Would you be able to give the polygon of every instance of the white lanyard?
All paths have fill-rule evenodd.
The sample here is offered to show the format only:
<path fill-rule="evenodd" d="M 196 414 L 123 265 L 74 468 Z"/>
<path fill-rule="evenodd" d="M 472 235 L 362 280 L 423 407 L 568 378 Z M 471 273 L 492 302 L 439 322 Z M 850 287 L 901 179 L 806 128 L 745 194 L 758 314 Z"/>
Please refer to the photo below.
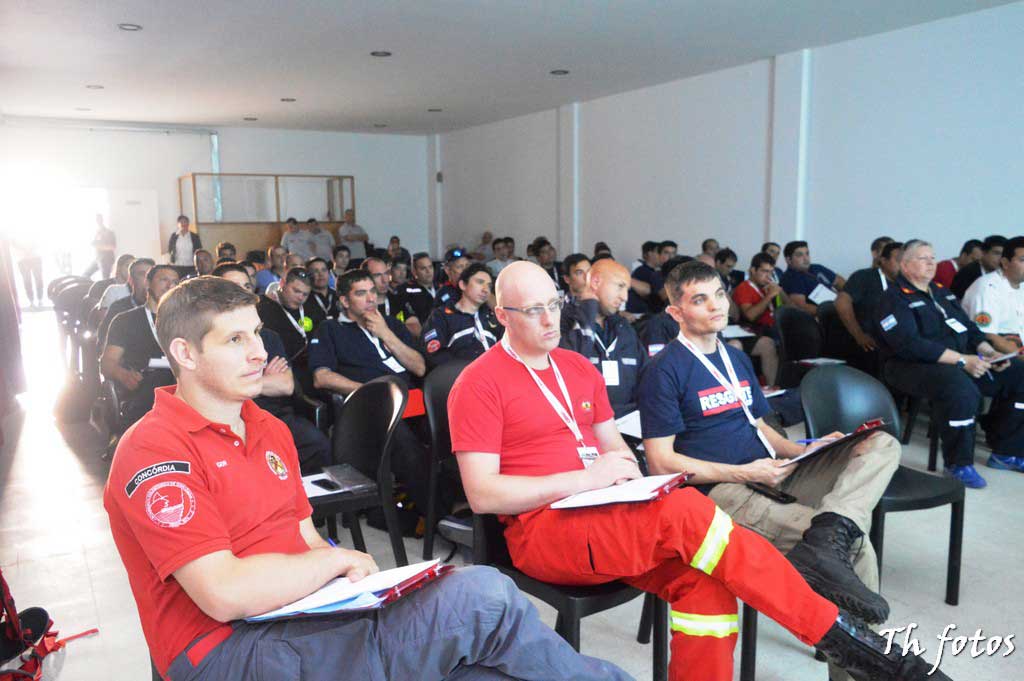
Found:
<path fill-rule="evenodd" d="M 329 306 L 325 306 L 323 302 L 320 299 L 319 295 L 314 292 L 313 297 L 317 303 L 321 308 L 325 314 L 329 315 Z M 330 293 L 328 293 L 328 301 L 330 298 Z"/>
<path fill-rule="evenodd" d="M 385 312 L 385 316 L 390 316 L 390 300 L 387 294 L 385 294 L 384 305 Z"/>
<path fill-rule="evenodd" d="M 474 323 L 476 330 L 477 337 L 482 344 L 485 351 L 489 349 L 490 346 L 486 338 L 482 324 L 479 318 L 479 311 L 474 314 Z"/>
<path fill-rule="evenodd" d="M 882 289 L 883 292 L 887 290 L 889 284 L 888 280 L 883 271 L 879 267 L 878 272 L 880 277 Z"/>
<path fill-rule="evenodd" d="M 564 407 L 531 367 L 524 362 L 511 347 L 507 334 L 501 342 L 503 348 L 512 358 L 524 366 L 553 409 L 576 439 L 580 447 L 585 447 L 584 439 L 573 411 L 572 404 L 566 385 L 558 368 L 553 358 L 549 355 L 548 359 L 563 397 L 568 408 L 568 413 Z"/>
<path fill-rule="evenodd" d="M 743 398 L 741 387 L 732 363 L 721 341 L 716 339 L 716 343 L 719 354 L 722 359 L 729 377 L 728 381 L 701 351 L 700 352 L 681 332 L 678 336 L 678 341 L 693 354 L 720 384 L 724 388 L 732 393 L 740 405 L 750 425 L 754 427 L 756 434 L 772 458 L 776 458 L 776 452 L 758 426 L 749 408 Z M 753 396 L 753 386 L 750 386 L 751 393 Z"/>
<path fill-rule="evenodd" d="M 371 334 L 361 326 L 359 326 L 360 329 L 368 339 L 374 346 L 382 360 L 385 360 L 389 357 L 382 347 L 379 339 Z"/>
<path fill-rule="evenodd" d="M 595 330 L 594 333 L 594 340 L 600 347 L 607 359 L 611 359 L 616 346 L 617 345 L 618 337 L 615 338 L 610 345 L 606 347 L 600 336 L 599 331 Z"/>
<path fill-rule="evenodd" d="M 303 339 L 307 338 L 306 332 L 301 323 L 296 321 L 284 306 L 278 300 L 278 304 L 280 305 L 285 316 L 294 328 L 299 332 Z M 304 310 L 302 305 L 299 306 L 299 318 L 300 320 L 304 318 Z"/>
<path fill-rule="evenodd" d="M 145 312 L 153 337 L 156 341 L 159 347 L 159 340 L 153 317 L 152 312 L 147 306 Z"/>

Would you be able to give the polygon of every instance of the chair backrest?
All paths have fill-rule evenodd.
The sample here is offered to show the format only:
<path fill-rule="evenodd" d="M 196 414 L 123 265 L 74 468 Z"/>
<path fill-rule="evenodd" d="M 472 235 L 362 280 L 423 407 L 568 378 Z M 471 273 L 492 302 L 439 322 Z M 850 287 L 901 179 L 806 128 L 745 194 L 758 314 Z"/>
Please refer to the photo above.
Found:
<path fill-rule="evenodd" d="M 504 528 L 495 514 L 473 514 L 473 560 L 475 564 L 488 565 L 512 566 L 512 562 L 504 535 Z"/>
<path fill-rule="evenodd" d="M 84 282 L 91 282 L 91 280 L 75 275 L 65 275 L 54 279 L 47 285 L 47 296 L 53 301 L 60 290 L 70 284 Z"/>
<path fill-rule="evenodd" d="M 794 307 L 784 306 L 775 311 L 775 315 L 780 337 L 780 361 L 787 362 L 820 357 L 823 346 L 821 330 L 815 318 L 807 313 Z"/>
<path fill-rule="evenodd" d="M 800 386 L 801 400 L 804 412 L 807 437 L 812 438 L 820 437 L 834 431 L 851 432 L 868 420 L 883 418 L 886 423 L 884 430 L 895 437 L 899 437 L 900 430 L 898 410 L 891 395 L 884 385 L 870 375 L 845 365 L 830 365 L 815 368 L 805 376 Z"/>
<path fill-rule="evenodd" d="M 56 294 L 54 305 L 57 310 L 67 313 L 77 313 L 86 297 L 91 284 L 89 281 L 78 281 L 62 287 Z"/>
<path fill-rule="evenodd" d="M 438 461 L 451 455 L 451 441 L 447 405 L 448 396 L 455 381 L 460 374 L 470 362 L 465 360 L 452 360 L 438 366 L 431 371 L 426 377 L 423 388 L 425 408 L 431 435 L 433 455 Z"/>
<path fill-rule="evenodd" d="M 408 389 L 403 379 L 393 376 L 382 376 L 365 383 L 349 395 L 334 428 L 332 439 L 332 457 L 335 463 L 348 463 L 364 474 L 377 480 L 379 488 L 387 495 L 392 489 L 391 463 L 391 451 L 393 444 L 393 435 L 404 411 L 408 397 Z"/>

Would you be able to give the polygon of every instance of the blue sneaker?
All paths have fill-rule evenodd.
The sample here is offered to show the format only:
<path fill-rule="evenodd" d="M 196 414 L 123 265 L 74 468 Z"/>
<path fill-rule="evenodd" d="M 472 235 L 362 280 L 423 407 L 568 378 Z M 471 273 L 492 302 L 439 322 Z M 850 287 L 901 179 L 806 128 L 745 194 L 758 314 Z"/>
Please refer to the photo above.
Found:
<path fill-rule="evenodd" d="M 983 477 L 976 471 L 973 465 L 964 465 L 944 468 L 946 476 L 955 478 L 959 480 L 967 487 L 975 489 L 980 489 L 986 487 L 987 483 Z"/>
<path fill-rule="evenodd" d="M 988 467 L 999 470 L 1008 470 L 1020 472 L 1024 472 L 1024 458 L 1009 456 L 1003 456 L 992 453 L 987 463 Z"/>

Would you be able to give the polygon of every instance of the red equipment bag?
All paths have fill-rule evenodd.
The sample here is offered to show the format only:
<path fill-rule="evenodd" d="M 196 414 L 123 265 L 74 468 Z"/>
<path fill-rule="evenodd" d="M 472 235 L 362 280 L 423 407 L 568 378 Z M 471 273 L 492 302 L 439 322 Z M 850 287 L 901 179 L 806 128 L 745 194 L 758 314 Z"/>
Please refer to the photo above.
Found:
<path fill-rule="evenodd" d="M 29 608 L 19 613 L 7 583 L 0 570 L 0 590 L 2 594 L 2 608 L 0 616 L 0 681 L 16 681 L 28 679 L 35 681 L 54 681 L 64 663 L 62 654 L 47 658 L 52 654 L 62 650 L 67 643 L 77 638 L 98 633 L 96 628 L 62 639 L 58 639 L 59 632 L 53 630 L 53 623 L 45 609 L 37 607 Z"/>

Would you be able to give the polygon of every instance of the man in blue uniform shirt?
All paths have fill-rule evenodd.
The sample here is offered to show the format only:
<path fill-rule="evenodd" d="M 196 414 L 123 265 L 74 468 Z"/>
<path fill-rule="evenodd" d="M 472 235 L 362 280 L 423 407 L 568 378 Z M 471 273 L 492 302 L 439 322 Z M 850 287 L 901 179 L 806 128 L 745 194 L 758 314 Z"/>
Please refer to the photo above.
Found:
<path fill-rule="evenodd" d="M 426 351 L 426 359 L 430 368 L 454 359 L 473 360 L 500 340 L 504 327 L 500 325 L 487 303 L 490 297 L 493 283 L 493 275 L 486 265 L 476 263 L 468 266 L 461 274 L 459 284 L 461 295 L 458 301 L 433 310 L 423 330 L 422 343 Z"/>
<path fill-rule="evenodd" d="M 630 284 L 630 273 L 626 267 L 610 259 L 603 259 L 594 263 L 586 278 L 586 284 L 579 293 L 576 302 L 567 303 L 562 312 L 560 346 L 581 353 L 602 373 L 615 417 L 620 418 L 636 410 L 636 391 L 640 372 L 647 354 L 632 326 L 617 312 L 627 296 Z"/>
<path fill-rule="evenodd" d="M 748 357 L 716 336 L 726 326 L 729 301 L 717 271 L 701 262 L 679 265 L 665 280 L 671 305 L 666 309 L 677 323 L 677 336 L 644 370 L 638 395 L 645 448 L 652 474 L 691 472 L 695 483 L 737 521 L 762 534 L 784 553 L 818 593 L 870 622 L 881 623 L 888 617 L 889 607 L 879 594 L 876 558 L 868 542 L 857 542 L 869 532 L 872 512 L 899 464 L 900 444 L 888 434 L 879 434 L 830 455 L 787 466 L 784 461 L 802 454 L 806 447 L 790 441 L 764 423 L 763 416 L 771 412 Z M 799 501 L 785 505 L 754 492 L 745 483 L 779 486 Z M 839 679 L 837 668 L 830 677 Z"/>
<path fill-rule="evenodd" d="M 845 287 L 845 279 L 821 264 L 812 264 L 807 241 L 792 241 L 786 244 L 783 253 L 787 263 L 787 271 L 781 276 L 780 284 L 789 297 L 792 304 L 810 314 L 816 315 L 818 303 L 835 299 L 837 293 Z"/>
<path fill-rule="evenodd" d="M 946 474 L 959 479 L 970 488 L 984 488 L 987 481 L 974 469 L 975 421 L 983 396 L 993 397 L 992 407 L 982 421 L 992 454 L 988 464 L 994 468 L 1024 470 L 1024 362 L 1019 359 L 993 364 L 987 360 L 998 355 L 982 332 L 960 306 L 954 293 L 932 282 L 937 267 L 934 250 L 928 242 L 915 239 L 905 243 L 901 263 L 901 273 L 883 296 L 877 312 L 877 332 L 884 343 L 883 375 L 888 383 L 901 392 L 930 400 L 939 426 Z"/>
<path fill-rule="evenodd" d="M 438 290 L 434 302 L 434 307 L 442 307 L 448 304 L 456 302 L 461 295 L 458 283 L 462 273 L 470 263 L 469 259 L 465 252 L 459 248 L 448 249 L 445 255 L 443 268 L 446 276 L 446 281 Z"/>

